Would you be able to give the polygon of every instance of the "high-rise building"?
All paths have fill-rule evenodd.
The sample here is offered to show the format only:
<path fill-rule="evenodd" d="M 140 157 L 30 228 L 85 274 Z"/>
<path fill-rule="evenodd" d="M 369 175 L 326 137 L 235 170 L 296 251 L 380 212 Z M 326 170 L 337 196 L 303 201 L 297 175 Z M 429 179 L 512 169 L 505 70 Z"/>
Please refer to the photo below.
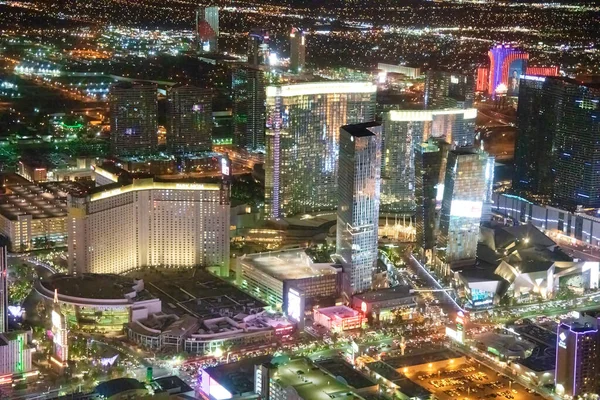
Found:
<path fill-rule="evenodd" d="M 415 219 L 417 244 L 424 250 L 430 250 L 434 248 L 436 244 L 436 232 L 439 225 L 439 214 L 437 210 L 437 203 L 442 201 L 443 189 L 447 158 L 450 145 L 442 140 L 430 138 L 428 141 L 421 144 L 415 148 L 415 184 L 416 214 Z"/>
<path fill-rule="evenodd" d="M 110 110 L 111 150 L 114 155 L 128 155 L 147 154 L 153 151 L 156 147 L 158 140 L 157 129 L 158 131 L 157 120 L 158 107 L 157 96 L 157 88 L 156 84 L 123 82 L 114 85 L 111 89 L 109 102 Z"/>
<path fill-rule="evenodd" d="M 475 258 L 479 234 L 479 229 L 483 206 L 483 202 L 486 195 L 486 168 L 488 161 L 488 154 L 482 151 L 471 148 L 463 148 L 449 151 L 446 168 L 444 188 L 440 217 L 440 224 L 437 249 L 441 260 L 447 263 Z"/>
<path fill-rule="evenodd" d="M 473 107 L 475 83 L 473 76 L 452 72 L 431 70 L 427 71 L 425 85 L 425 108 L 430 109 L 460 108 L 464 109 Z"/>
<path fill-rule="evenodd" d="M 167 146 L 170 152 L 175 153 L 189 153 L 207 151 L 212 150 L 212 143 L 211 139 L 213 122 L 212 117 L 212 94 L 210 90 L 204 89 L 189 85 L 176 85 L 168 89 L 167 138 Z"/>
<path fill-rule="evenodd" d="M 229 247 L 230 205 L 229 185 L 225 180 L 221 183 L 195 183 L 157 180 L 152 178 L 128 179 L 120 185 L 115 184 L 98 187 L 86 193 L 70 194 L 68 200 L 68 233 L 69 269 L 71 273 L 120 273 L 148 266 L 189 267 L 201 265 L 209 267 L 229 266 Z M 229 174 L 226 163 L 223 172 Z"/>
<path fill-rule="evenodd" d="M 322 82 L 314 83 L 267 87 L 267 153 L 265 163 L 265 213 L 270 218 L 279 218 L 304 213 L 336 209 L 338 202 L 337 192 L 338 174 L 339 132 L 340 126 L 374 120 L 375 98 L 376 86 L 369 82 Z"/>
<path fill-rule="evenodd" d="M 0 236 L 0 333 L 6 332 L 8 329 L 8 264 L 7 251 L 8 243 L 4 237 Z"/>
<path fill-rule="evenodd" d="M 460 147 L 473 145 L 475 133 L 475 119 L 478 111 L 473 108 L 467 109 L 429 110 L 398 110 L 388 111 L 383 114 L 382 129 L 381 213 L 411 213 L 415 211 L 415 189 L 414 152 L 416 147 L 430 138 L 438 139 Z"/>
<path fill-rule="evenodd" d="M 573 398 L 598 393 L 600 353 L 599 349 L 600 343 L 598 320 L 590 316 L 584 316 L 576 320 L 565 321 L 560 324 L 557 331 L 557 349 L 555 373 L 555 384 L 557 394 Z"/>
<path fill-rule="evenodd" d="M 233 144 L 237 146 L 249 149 L 257 149 L 264 148 L 265 144 L 265 107 L 266 89 L 264 73 L 258 69 L 250 67 L 239 67 L 233 71 L 232 78 L 232 88 L 234 129 Z"/>
<path fill-rule="evenodd" d="M 252 66 L 267 65 L 269 60 L 270 51 L 269 46 L 269 34 L 267 30 L 258 28 L 253 28 L 248 34 L 248 45 L 247 50 L 248 64 Z"/>
<path fill-rule="evenodd" d="M 339 158 L 339 182 L 337 220 L 337 245 L 336 252 L 341 258 L 345 277 L 343 289 L 345 295 L 349 300 L 353 294 L 371 289 L 374 273 L 376 269 L 378 234 L 381 150 L 381 126 L 375 122 L 341 126 L 340 131 Z"/>
<path fill-rule="evenodd" d="M 519 82 L 520 76 L 526 74 L 529 54 L 517 48 L 510 45 L 503 45 L 499 44 L 491 48 L 488 53 L 490 61 L 489 78 L 487 87 L 490 94 L 502 93 L 511 96 L 517 96 L 519 92 Z"/>
<path fill-rule="evenodd" d="M 50 359 L 53 363 L 55 367 L 62 371 L 68 366 L 69 355 L 68 334 L 68 329 L 66 315 L 62 312 L 60 304 L 58 300 L 58 293 L 55 288 L 55 291 L 51 321 L 52 322 L 53 346 L 53 351 Z"/>
<path fill-rule="evenodd" d="M 215 6 L 209 7 L 199 7 L 196 12 L 196 33 L 199 46 L 199 51 L 203 53 L 218 53 L 219 21 L 219 8 Z"/>
<path fill-rule="evenodd" d="M 600 207 L 600 144 L 596 139 L 600 131 L 600 85 L 586 85 L 571 79 L 556 77 L 546 77 L 524 76 L 521 80 L 521 89 L 517 114 L 518 132 L 515 147 L 515 171 L 513 187 L 519 194 L 542 198 L 562 207 L 573 209 L 580 205 L 586 208 Z"/>
<path fill-rule="evenodd" d="M 295 73 L 299 73 L 303 71 L 305 66 L 306 50 L 305 39 L 305 35 L 303 31 L 293 28 L 290 34 L 290 69 Z"/>

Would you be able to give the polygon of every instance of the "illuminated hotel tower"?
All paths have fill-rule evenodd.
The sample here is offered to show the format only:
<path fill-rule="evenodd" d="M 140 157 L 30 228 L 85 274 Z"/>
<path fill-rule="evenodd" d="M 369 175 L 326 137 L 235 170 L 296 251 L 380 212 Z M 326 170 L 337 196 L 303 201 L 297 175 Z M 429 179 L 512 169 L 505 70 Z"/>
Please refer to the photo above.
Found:
<path fill-rule="evenodd" d="M 229 266 L 229 237 L 230 201 L 229 184 L 225 179 L 220 183 L 196 183 L 156 180 L 152 178 L 140 178 L 125 182 L 120 186 L 102 186 L 82 194 L 72 194 L 68 195 L 69 267 L 70 273 L 111 273 L 118 274 L 148 266 L 181 267 L 203 266 L 224 268 Z M 222 171 L 224 175 L 229 174 L 230 167 L 225 160 Z"/>
<path fill-rule="evenodd" d="M 456 149 L 449 152 L 446 167 L 444 190 L 440 218 L 440 224 L 437 247 L 441 260 L 446 263 L 475 258 L 479 234 L 480 221 L 483 209 L 483 203 L 487 192 L 486 170 L 488 163 L 488 154 L 482 151 L 471 148 Z"/>
<path fill-rule="evenodd" d="M 490 62 L 488 89 L 490 94 L 501 93 L 506 93 L 509 95 L 517 95 L 520 76 L 526 74 L 527 68 L 527 62 L 529 58 L 529 54 L 521 50 L 510 45 L 497 45 L 489 50 L 488 54 Z"/>
<path fill-rule="evenodd" d="M 299 73 L 304 70 L 305 64 L 306 51 L 305 40 L 305 33 L 297 29 L 293 28 L 290 34 L 290 69 L 295 73 Z"/>
<path fill-rule="evenodd" d="M 196 10 L 196 33 L 199 46 L 199 50 L 203 53 L 214 53 L 218 52 L 219 20 L 219 8 L 214 6 L 210 7 L 201 7 Z"/>
<path fill-rule="evenodd" d="M 335 210 L 338 204 L 337 190 L 338 176 L 339 130 L 342 125 L 360 123 L 374 119 L 376 85 L 369 82 L 323 82 L 267 87 L 267 152 L 265 164 L 265 212 L 268 218 L 275 218 L 327 210 Z"/>
<path fill-rule="evenodd" d="M 265 145 L 265 77 L 263 71 L 257 68 L 246 66 L 241 66 L 233 70 L 232 77 L 232 86 L 234 130 L 233 145 L 248 149 L 264 149 Z"/>
<path fill-rule="evenodd" d="M 557 332 L 557 349 L 555 373 L 555 381 L 557 394 L 571 398 L 597 393 L 599 378 L 598 374 L 600 357 L 599 346 L 598 320 L 590 316 L 584 316 L 576 320 L 562 322 L 559 326 Z"/>
<path fill-rule="evenodd" d="M 381 150 L 381 126 L 375 122 L 342 126 L 340 130 L 339 171 L 339 184 L 337 218 L 337 246 L 336 253 L 341 257 L 345 276 L 343 288 L 345 296 L 349 299 L 354 293 L 361 292 L 371 289 L 377 259 Z"/>
<path fill-rule="evenodd" d="M 8 262 L 7 253 L 7 243 L 5 237 L 0 237 L 0 334 L 8 330 L 8 277 L 7 260 Z"/>
<path fill-rule="evenodd" d="M 269 33 L 265 29 L 255 28 L 248 33 L 248 49 L 247 47 L 248 64 L 252 66 L 256 66 L 268 64 L 270 51 L 269 46 Z"/>

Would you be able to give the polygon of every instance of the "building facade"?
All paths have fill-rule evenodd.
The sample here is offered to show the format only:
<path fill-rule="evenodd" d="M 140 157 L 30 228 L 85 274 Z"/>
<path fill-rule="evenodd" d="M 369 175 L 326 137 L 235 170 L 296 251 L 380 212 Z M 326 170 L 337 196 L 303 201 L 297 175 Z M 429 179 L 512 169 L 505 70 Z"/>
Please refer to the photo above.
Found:
<path fill-rule="evenodd" d="M 305 37 L 305 33 L 299 29 L 293 28 L 290 34 L 290 67 L 291 71 L 297 74 L 302 72 L 305 68 L 306 50 Z"/>
<path fill-rule="evenodd" d="M 429 250 L 434 248 L 436 244 L 436 232 L 439 226 L 439 213 L 437 209 L 437 204 L 442 201 L 438 193 L 443 193 L 443 187 L 445 180 L 446 166 L 448 154 L 450 148 L 449 144 L 440 140 L 431 139 L 423 143 L 415 149 L 415 184 L 416 214 L 415 218 L 416 226 L 416 238 L 418 246 L 425 250 Z"/>
<path fill-rule="evenodd" d="M 444 189 L 440 214 L 440 226 L 437 244 L 438 254 L 443 262 L 448 263 L 461 260 L 474 259 L 476 255 L 480 223 L 483 207 L 483 202 L 486 195 L 486 168 L 488 160 L 487 153 L 470 148 L 449 151 L 446 168 Z"/>
<path fill-rule="evenodd" d="M 111 152 L 115 155 L 128 155 L 147 154 L 155 150 L 158 140 L 158 134 L 157 115 L 158 111 L 157 88 L 156 84 L 142 83 L 116 83 L 110 90 L 109 106 L 110 110 Z"/>
<path fill-rule="evenodd" d="M 264 148 L 265 144 L 265 79 L 263 71 L 250 67 L 239 67 L 233 71 L 232 78 L 233 120 L 234 127 L 233 144 L 239 147 L 250 149 L 259 149 Z"/>
<path fill-rule="evenodd" d="M 488 53 L 490 62 L 488 86 L 489 93 L 493 95 L 497 94 L 505 94 L 509 96 L 517 96 L 519 92 L 519 84 L 520 76 L 526 74 L 529 54 L 513 46 L 500 44 L 491 48 Z"/>
<path fill-rule="evenodd" d="M 219 8 L 215 6 L 210 7 L 199 7 L 196 12 L 196 35 L 200 52 L 205 53 L 218 53 L 219 21 Z"/>
<path fill-rule="evenodd" d="M 147 266 L 186 267 L 199 266 L 227 266 L 229 261 L 229 233 L 230 205 L 228 184 L 161 182 L 148 178 L 134 180 L 128 183 L 103 186 L 94 191 L 77 196 L 71 194 L 68 199 L 69 265 L 70 273 L 121 273 Z"/>
<path fill-rule="evenodd" d="M 269 33 L 265 29 L 255 28 L 248 33 L 248 41 L 247 54 L 248 64 L 255 67 L 262 65 L 268 65 L 270 52 L 269 45 Z"/>
<path fill-rule="evenodd" d="M 189 85 L 177 85 L 168 89 L 168 93 L 167 136 L 167 146 L 170 152 L 175 153 L 190 153 L 208 151 L 212 150 L 212 92 L 207 89 L 203 89 Z"/>
<path fill-rule="evenodd" d="M 338 163 L 340 127 L 346 124 L 353 124 L 374 120 L 376 86 L 368 82 L 322 82 L 314 83 L 267 87 L 267 154 L 265 164 L 265 215 L 269 218 L 276 218 L 325 210 L 335 210 L 338 204 L 337 197 Z"/>
<path fill-rule="evenodd" d="M 339 186 L 338 197 L 336 253 L 341 257 L 345 276 L 343 288 L 344 294 L 349 298 L 355 293 L 362 292 L 371 289 L 377 262 L 378 224 L 379 219 L 381 152 L 381 126 L 373 121 L 361 124 L 347 125 L 340 128 Z"/>
<path fill-rule="evenodd" d="M 474 77 L 454 72 L 429 70 L 426 75 L 424 100 L 425 108 L 430 109 L 459 108 L 473 108 L 475 82 Z"/>
<path fill-rule="evenodd" d="M 518 129 L 517 141 L 515 147 L 515 174 L 512 186 L 518 194 L 550 203 L 572 210 L 580 205 L 585 208 L 600 207 L 600 144 L 595 140 L 600 130 L 600 88 L 596 85 L 586 85 L 567 78 L 524 76 L 521 80 L 521 89 L 517 113 Z"/>
<path fill-rule="evenodd" d="M 8 331 L 8 267 L 7 248 L 7 244 L 4 237 L 0 237 L 0 334 L 4 332 Z"/>
<path fill-rule="evenodd" d="M 555 377 L 556 391 L 558 395 L 566 395 L 572 398 L 597 393 L 599 381 L 598 374 L 600 353 L 598 351 L 600 337 L 598 333 L 598 320 L 590 316 L 583 316 L 582 318 L 572 321 L 565 321 L 560 324 L 557 331 L 557 351 Z"/>
<path fill-rule="evenodd" d="M 381 213 L 413 213 L 415 209 L 415 149 L 430 138 L 443 141 L 460 147 L 473 145 L 475 133 L 475 121 L 477 113 L 477 109 L 467 109 L 429 110 L 394 110 L 383 113 L 382 130 Z"/>
<path fill-rule="evenodd" d="M 1 375 L 21 374 L 32 370 L 32 357 L 33 347 L 28 344 L 31 342 L 31 331 L 27 332 L 12 332 L 0 333 L 0 378 L 5 378 Z M 1 379 L 0 383 L 4 383 Z"/>

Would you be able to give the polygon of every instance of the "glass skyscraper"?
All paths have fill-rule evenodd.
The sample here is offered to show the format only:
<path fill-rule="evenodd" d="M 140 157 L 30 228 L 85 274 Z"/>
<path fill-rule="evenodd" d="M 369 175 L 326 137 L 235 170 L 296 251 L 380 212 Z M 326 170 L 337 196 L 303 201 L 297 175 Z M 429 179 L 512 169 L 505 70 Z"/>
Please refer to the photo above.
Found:
<path fill-rule="evenodd" d="M 474 76 L 466 75 L 454 72 L 427 70 L 425 85 L 425 97 L 424 101 L 426 109 L 463 108 L 472 108 L 474 99 Z"/>
<path fill-rule="evenodd" d="M 168 92 L 167 139 L 167 146 L 171 152 L 178 153 L 185 153 L 207 151 L 212 150 L 212 94 L 210 90 L 204 89 L 189 85 L 177 85 L 170 88 Z"/>
<path fill-rule="evenodd" d="M 411 213 L 415 211 L 415 164 L 414 155 L 415 149 L 430 138 L 441 140 L 460 147 L 473 145 L 474 139 L 475 120 L 477 113 L 477 109 L 421 110 L 396 110 L 385 112 L 382 118 L 382 158 L 381 209 L 382 213 Z"/>
<path fill-rule="evenodd" d="M 157 131 L 158 127 L 157 122 L 158 105 L 157 96 L 157 88 L 156 84 L 122 82 L 112 86 L 109 100 L 110 114 L 111 140 L 111 150 L 114 155 L 129 155 L 148 154 L 156 149 L 158 138 Z"/>
<path fill-rule="evenodd" d="M 219 8 L 215 6 L 209 7 L 201 7 L 196 10 L 196 33 L 199 45 L 199 50 L 203 53 L 218 53 L 219 21 Z"/>
<path fill-rule="evenodd" d="M 444 189 L 440 217 L 440 224 L 437 249 L 440 259 L 446 263 L 475 258 L 479 234 L 480 221 L 487 189 L 486 172 L 488 161 L 488 154 L 482 151 L 470 148 L 449 151 L 446 168 Z"/>
<path fill-rule="evenodd" d="M 443 189 L 448 153 L 450 149 L 450 145 L 442 140 L 430 139 L 426 142 L 415 148 L 415 186 L 416 208 L 416 236 L 418 246 L 425 250 L 434 249 L 436 242 L 436 231 L 439 224 L 439 220 L 436 209 L 438 200 L 438 193 Z"/>
<path fill-rule="evenodd" d="M 281 86 L 272 86 L 267 88 L 267 152 L 265 164 L 265 213 L 268 218 L 277 218 L 306 213 L 335 210 L 337 206 L 339 139 L 340 126 L 374 120 L 375 96 L 376 86 L 368 82 L 322 82 Z"/>
<path fill-rule="evenodd" d="M 345 276 L 343 288 L 344 293 L 349 299 L 352 294 L 371 289 L 377 261 L 381 151 L 381 126 L 374 122 L 342 126 L 340 132 L 339 171 L 339 199 L 337 213 L 337 254 L 341 257 Z"/>
<path fill-rule="evenodd" d="M 234 130 L 233 144 L 237 146 L 249 149 L 257 149 L 264 148 L 265 144 L 265 79 L 263 71 L 256 68 L 248 67 L 239 67 L 233 71 L 232 78 L 232 87 Z"/>
<path fill-rule="evenodd" d="M 568 209 L 574 209 L 579 205 L 590 208 L 600 207 L 600 143 L 597 138 L 600 134 L 600 85 L 586 85 L 569 78 L 525 76 L 521 81 L 517 114 L 518 130 L 515 152 L 515 173 L 513 183 L 514 190 L 521 195 L 547 201 Z"/>
<path fill-rule="evenodd" d="M 305 36 L 304 32 L 298 29 L 294 28 L 290 34 L 290 68 L 293 73 L 299 73 L 304 70 L 306 54 Z"/>

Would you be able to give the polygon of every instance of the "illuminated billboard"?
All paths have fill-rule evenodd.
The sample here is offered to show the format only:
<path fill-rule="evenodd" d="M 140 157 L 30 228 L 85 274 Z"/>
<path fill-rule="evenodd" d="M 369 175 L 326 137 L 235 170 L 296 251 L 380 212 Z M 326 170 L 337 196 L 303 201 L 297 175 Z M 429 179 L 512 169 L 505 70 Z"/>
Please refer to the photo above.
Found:
<path fill-rule="evenodd" d="M 456 200 L 452 200 L 450 214 L 453 217 L 463 217 L 467 218 L 480 219 L 482 214 L 483 205 L 482 201 Z"/>
<path fill-rule="evenodd" d="M 286 311 L 289 318 L 296 322 L 300 322 L 302 311 L 302 303 L 301 299 L 300 294 L 297 290 L 289 288 L 288 292 L 287 301 L 287 307 Z"/>
<path fill-rule="evenodd" d="M 509 71 L 507 87 L 507 96 L 518 96 L 519 90 L 519 81 L 521 76 L 525 74 L 526 70 L 526 60 L 522 59 L 516 59 L 510 63 L 508 71 Z"/>

